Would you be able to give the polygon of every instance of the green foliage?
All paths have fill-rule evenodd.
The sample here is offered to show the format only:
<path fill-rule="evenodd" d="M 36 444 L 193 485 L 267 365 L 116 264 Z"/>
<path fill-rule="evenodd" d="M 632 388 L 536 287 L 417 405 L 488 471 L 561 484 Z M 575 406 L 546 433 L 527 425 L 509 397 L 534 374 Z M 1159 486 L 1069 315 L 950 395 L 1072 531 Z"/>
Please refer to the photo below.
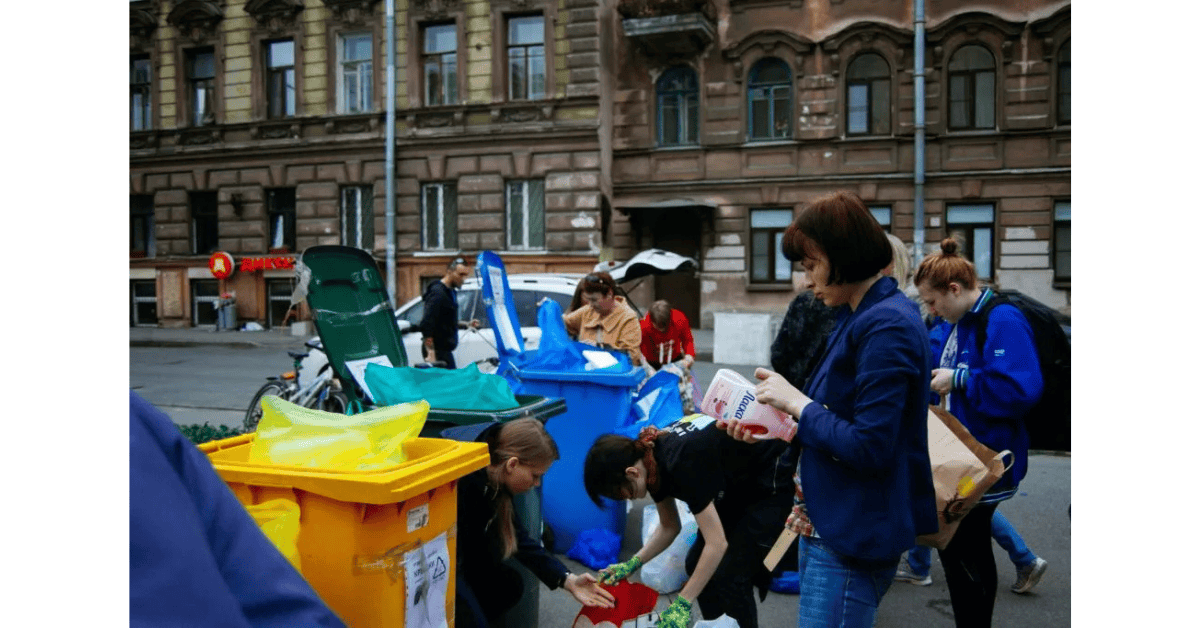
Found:
<path fill-rule="evenodd" d="M 222 425 L 212 426 L 207 421 L 203 424 L 198 424 L 178 425 L 181 432 L 196 445 L 214 440 L 218 440 L 235 436 L 245 433 L 242 429 L 232 428 Z"/>

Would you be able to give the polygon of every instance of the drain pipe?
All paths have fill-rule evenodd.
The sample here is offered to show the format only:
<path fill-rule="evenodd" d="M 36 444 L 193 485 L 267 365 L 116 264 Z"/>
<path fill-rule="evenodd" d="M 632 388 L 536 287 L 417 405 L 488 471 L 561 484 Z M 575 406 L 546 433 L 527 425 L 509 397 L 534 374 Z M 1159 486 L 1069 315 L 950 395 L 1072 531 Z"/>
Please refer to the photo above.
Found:
<path fill-rule="evenodd" d="M 925 15 L 924 0 L 914 0 L 914 127 L 915 133 L 914 156 L 914 262 L 912 267 L 916 268 L 924 257 L 925 243 L 925 222 L 924 199 L 925 169 L 925 124 L 926 116 L 925 95 L 926 97 L 924 60 L 925 50 Z"/>
<path fill-rule="evenodd" d="M 396 56 L 395 51 L 396 40 L 395 23 L 395 0 L 386 0 L 386 8 L 385 15 L 388 59 L 386 65 L 386 136 L 385 159 L 386 181 L 385 224 L 386 234 L 386 276 L 387 292 L 390 305 L 394 309 L 396 305 L 396 267 L 395 198 L 395 101 L 396 94 L 395 73 Z"/>

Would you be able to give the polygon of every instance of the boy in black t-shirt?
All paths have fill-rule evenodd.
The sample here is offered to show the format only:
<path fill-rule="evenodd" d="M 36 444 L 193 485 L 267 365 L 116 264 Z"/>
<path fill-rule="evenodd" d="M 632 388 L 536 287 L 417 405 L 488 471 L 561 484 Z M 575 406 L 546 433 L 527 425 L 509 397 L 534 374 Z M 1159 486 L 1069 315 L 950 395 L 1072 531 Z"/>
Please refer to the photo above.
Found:
<path fill-rule="evenodd" d="M 662 615 L 659 628 L 681 628 L 689 623 L 692 600 L 699 602 L 702 618 L 712 620 L 726 613 L 743 628 L 758 628 L 753 589 L 757 585 L 762 599 L 771 576 L 762 563 L 791 510 L 793 489 L 791 477 L 796 461 L 788 458 L 788 443 L 774 440 L 754 444 L 737 441 L 715 426 L 715 418 L 697 414 L 685 417 L 661 431 L 645 427 L 637 440 L 614 434 L 602 435 L 589 450 L 584 465 L 585 489 L 597 504 L 600 496 L 616 499 L 638 499 L 649 494 L 656 503 L 660 522 L 645 544 L 630 560 L 601 570 L 602 582 L 617 582 L 668 548 L 682 527 L 674 500 L 684 501 L 695 515 L 700 533 L 684 562 L 689 576 L 676 601 Z"/>

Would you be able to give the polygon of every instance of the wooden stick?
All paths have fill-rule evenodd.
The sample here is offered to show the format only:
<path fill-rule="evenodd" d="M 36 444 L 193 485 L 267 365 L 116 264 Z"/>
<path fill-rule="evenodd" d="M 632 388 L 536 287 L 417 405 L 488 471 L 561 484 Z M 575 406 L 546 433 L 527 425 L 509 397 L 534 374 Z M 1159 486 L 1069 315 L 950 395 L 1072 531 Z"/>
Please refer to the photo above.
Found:
<path fill-rule="evenodd" d="M 785 527 L 768 553 L 763 562 L 768 571 L 773 571 L 774 569 L 797 536 L 797 533 Z"/>

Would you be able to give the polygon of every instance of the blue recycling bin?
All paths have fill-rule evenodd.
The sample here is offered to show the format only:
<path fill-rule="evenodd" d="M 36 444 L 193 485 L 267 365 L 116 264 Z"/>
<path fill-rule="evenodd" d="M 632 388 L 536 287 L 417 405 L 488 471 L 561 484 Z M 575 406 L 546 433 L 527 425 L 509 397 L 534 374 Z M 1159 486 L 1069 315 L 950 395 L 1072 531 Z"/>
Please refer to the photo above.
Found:
<path fill-rule="evenodd" d="M 561 457 L 543 477 L 542 496 L 543 516 L 553 535 L 553 552 L 566 554 L 581 531 L 602 527 L 623 538 L 626 516 L 626 503 L 604 499 L 604 508 L 599 508 L 588 498 L 583 482 L 583 464 L 587 451 L 599 435 L 618 432 L 630 422 L 632 397 L 646 374 L 641 367 L 635 366 L 627 371 L 600 371 L 576 372 L 525 370 L 515 367 L 510 376 L 519 382 L 514 388 L 516 393 L 561 398 L 566 401 L 566 412 L 546 423 L 547 430 L 556 442 Z"/>

